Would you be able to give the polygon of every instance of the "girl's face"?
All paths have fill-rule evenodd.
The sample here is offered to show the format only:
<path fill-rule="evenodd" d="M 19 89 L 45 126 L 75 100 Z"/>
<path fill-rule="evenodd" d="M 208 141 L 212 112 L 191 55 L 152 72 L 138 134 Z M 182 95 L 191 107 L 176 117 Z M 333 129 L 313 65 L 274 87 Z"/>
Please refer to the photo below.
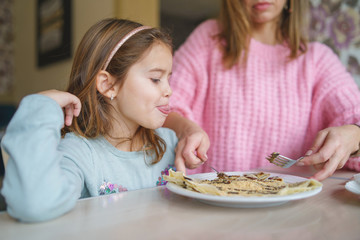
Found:
<path fill-rule="evenodd" d="M 124 121 L 130 131 L 134 131 L 140 126 L 151 129 L 155 129 L 161 127 L 170 111 L 169 101 L 172 91 L 169 85 L 169 80 L 172 69 L 172 56 L 171 49 L 167 46 L 161 43 L 155 43 L 147 50 L 139 61 L 132 65 L 128 72 L 125 80 L 116 97 L 113 101 L 116 101 L 115 106 L 119 115 L 122 121 Z"/>
<path fill-rule="evenodd" d="M 285 5 L 287 0 L 244 0 L 244 1 L 246 5 L 252 21 L 257 24 L 264 24 L 270 22 L 277 22 L 280 17 Z"/>

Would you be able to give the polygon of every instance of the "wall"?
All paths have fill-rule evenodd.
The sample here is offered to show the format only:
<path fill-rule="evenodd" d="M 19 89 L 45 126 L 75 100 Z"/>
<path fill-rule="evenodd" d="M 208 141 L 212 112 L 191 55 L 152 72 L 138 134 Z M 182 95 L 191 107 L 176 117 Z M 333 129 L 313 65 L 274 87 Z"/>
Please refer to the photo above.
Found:
<path fill-rule="evenodd" d="M 202 22 L 208 19 L 217 17 L 220 7 L 220 0 L 180 0 L 160 0 L 160 25 L 169 31 L 173 38 L 174 49 L 177 50 L 179 46 L 183 43 L 193 30 Z"/>
<path fill-rule="evenodd" d="M 36 66 L 35 43 L 35 36 L 36 30 L 35 26 L 36 0 L 13 0 L 14 28 L 15 41 L 14 46 L 14 83 L 12 91 L 5 94 L 0 94 L 0 104 L 9 103 L 17 104 L 23 96 L 43 90 L 52 88 L 63 89 L 66 85 L 72 62 L 71 59 L 56 63 L 40 69 Z M 121 18 L 125 18 L 137 21 L 147 25 L 156 26 L 160 26 L 160 0 L 73 0 L 73 50 L 87 29 L 94 23 L 103 18 L 116 16 Z M 337 36 L 348 35 L 355 38 L 346 37 L 345 39 L 352 39 L 350 45 L 342 48 L 340 52 L 333 46 L 334 51 L 338 53 L 344 64 L 353 75 L 360 87 L 360 64 L 359 52 L 360 40 L 359 36 L 360 29 L 359 24 L 355 24 L 355 28 L 347 27 L 353 21 L 344 21 L 334 27 L 331 25 L 334 14 L 345 19 L 354 19 L 354 22 L 359 23 L 359 18 L 358 14 L 351 14 L 359 11 L 360 5 L 359 0 L 349 1 L 329 1 L 312 0 L 313 10 L 313 15 L 327 19 L 313 19 L 312 27 L 316 30 L 316 33 L 324 33 L 327 31 L 321 31 L 318 26 L 331 26 L 327 29 L 336 29 L 336 26 L 344 26 L 338 32 Z M 208 0 L 196 1 L 195 6 L 188 7 L 191 0 L 183 1 L 180 5 L 172 6 L 179 0 L 162 0 L 161 6 L 165 13 L 174 17 L 180 11 L 187 16 L 195 16 L 201 19 L 201 12 L 208 11 L 210 2 L 216 2 L 219 0 Z M 315 39 L 326 43 L 332 46 L 331 42 L 319 38 L 324 37 L 316 35 Z M 181 29 L 176 29 L 176 32 L 181 32 Z M 203 2 L 209 4 L 204 7 Z M 347 29 L 351 30 L 348 32 L 343 32 Z M 167 13 L 166 10 L 172 11 Z"/>
<path fill-rule="evenodd" d="M 49 65 L 43 68 L 38 68 L 36 61 L 36 47 L 35 43 L 36 37 L 36 10 L 37 0 L 14 0 L 14 31 L 15 39 L 14 48 L 15 52 L 14 59 L 14 81 L 13 90 L 6 94 L 0 95 L 0 103 L 12 103 L 17 105 L 23 96 L 44 90 L 55 88 L 61 90 L 66 87 L 68 77 L 71 69 L 72 59 L 66 60 Z M 89 27 L 102 18 L 112 17 L 126 18 L 153 26 L 158 26 L 159 22 L 159 7 L 158 0 L 73 0 L 72 5 L 72 26 L 73 52 L 80 41 L 83 35 Z"/>
<path fill-rule="evenodd" d="M 344 1 L 331 1 L 311 0 L 311 21 L 309 35 L 310 39 L 324 43 L 330 47 L 339 57 L 342 62 L 347 68 L 347 70 L 351 73 L 360 88 L 360 15 L 359 17 L 360 9 L 360 0 Z"/>
<path fill-rule="evenodd" d="M 115 13 L 117 17 L 122 18 L 128 19 L 139 22 L 145 25 L 156 27 L 160 26 L 160 4 L 159 0 L 115 0 Z"/>

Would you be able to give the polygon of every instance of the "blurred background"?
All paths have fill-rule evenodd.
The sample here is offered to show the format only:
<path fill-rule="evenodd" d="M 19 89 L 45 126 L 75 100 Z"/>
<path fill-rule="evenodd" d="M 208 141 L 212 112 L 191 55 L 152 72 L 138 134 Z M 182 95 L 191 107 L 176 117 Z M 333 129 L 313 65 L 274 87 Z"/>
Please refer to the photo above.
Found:
<path fill-rule="evenodd" d="M 10 119 L 21 99 L 26 95 L 48 89 L 56 89 L 63 90 L 66 86 L 71 67 L 74 51 L 81 38 L 90 26 L 101 19 L 109 17 L 127 18 L 147 25 L 166 28 L 170 31 L 174 38 L 175 49 L 179 47 L 193 29 L 200 23 L 206 19 L 217 16 L 221 0 L 79 0 L 0 0 L 0 139 Z M 309 39 L 320 41 L 331 47 L 338 55 L 360 87 L 360 0 L 309 0 L 311 5 L 311 13 L 308 17 L 310 21 L 309 34 Z M 0 162 L 0 174 L 4 173 L 3 169 Z"/>
<path fill-rule="evenodd" d="M 216 17 L 221 0 L 100 0 L 0 0 L 0 105 L 17 105 L 23 96 L 50 88 L 63 89 L 66 85 L 72 62 L 74 51 L 82 36 L 89 27 L 99 20 L 108 17 L 115 17 L 131 19 L 147 25 L 166 28 L 170 30 L 174 38 L 175 49 L 179 46 L 196 26 L 207 18 Z M 360 47 L 360 9 L 358 0 L 311 0 L 312 9 L 311 24 L 309 35 L 311 39 L 324 42 L 332 48 L 338 55 L 360 85 L 360 69 L 359 65 Z M 0 110 L 0 123 L 8 119 L 2 116 Z"/>
<path fill-rule="evenodd" d="M 160 26 L 168 28 L 172 33 L 177 27 L 175 45 L 178 46 L 186 37 L 189 32 L 199 23 L 209 17 L 216 16 L 220 0 L 100 0 L 0 0 L 0 104 L 18 104 L 22 97 L 28 94 L 51 88 L 62 89 L 66 86 L 72 63 L 72 57 L 77 45 L 88 28 L 101 19 L 109 17 L 127 18 L 147 25 L 159 27 Z M 70 10 L 63 6 L 70 3 Z M 66 20 L 70 15 L 70 21 Z M 39 65 L 39 56 L 41 57 Z"/>

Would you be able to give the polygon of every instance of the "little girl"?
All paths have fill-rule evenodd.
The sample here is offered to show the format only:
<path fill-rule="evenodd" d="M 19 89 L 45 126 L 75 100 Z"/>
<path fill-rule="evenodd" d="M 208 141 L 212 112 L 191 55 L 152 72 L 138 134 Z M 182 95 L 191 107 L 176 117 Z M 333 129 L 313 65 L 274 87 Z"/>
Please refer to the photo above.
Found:
<path fill-rule="evenodd" d="M 169 112 L 169 98 L 172 93 L 169 83 L 172 66 L 172 43 L 168 35 L 157 29 L 126 20 L 106 19 L 91 27 L 81 41 L 74 59 L 67 92 L 52 90 L 27 96 L 22 100 L 16 113 L 8 126 L 1 145 L 9 155 L 2 192 L 6 200 L 8 214 L 22 221 L 43 221 L 57 217 L 72 209 L 79 198 L 91 197 L 105 194 L 151 187 L 163 184 L 162 174 L 174 166 L 174 152 L 177 142 L 176 135 L 172 130 L 161 128 Z"/>

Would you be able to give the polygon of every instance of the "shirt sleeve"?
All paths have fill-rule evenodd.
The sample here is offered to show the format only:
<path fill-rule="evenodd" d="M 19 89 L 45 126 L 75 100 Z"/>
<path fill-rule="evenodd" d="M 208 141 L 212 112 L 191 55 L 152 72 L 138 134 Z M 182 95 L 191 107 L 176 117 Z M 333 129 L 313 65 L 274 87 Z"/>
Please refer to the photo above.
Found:
<path fill-rule="evenodd" d="M 332 50 L 323 44 L 318 43 L 313 46 L 317 50 L 314 50 L 316 75 L 316 80 L 313 95 L 313 107 L 311 116 L 312 118 L 312 127 L 316 129 L 322 129 L 333 126 L 340 126 L 348 124 L 360 124 L 360 93 L 359 88 L 350 74 Z M 345 166 L 352 170 L 360 171 L 360 158 L 350 158 Z"/>
<path fill-rule="evenodd" d="M 8 213 L 13 217 L 25 222 L 44 221 L 60 216 L 73 208 L 80 195 L 83 184 L 83 177 L 81 171 L 74 160 L 64 156 L 63 152 L 58 149 L 61 142 L 61 135 L 60 131 L 64 123 L 64 116 L 61 108 L 54 100 L 42 95 L 29 95 L 22 100 L 17 111 L 8 126 L 2 142 L 2 148 L 8 153 L 9 157 L 2 189 L 2 193 L 6 201 Z"/>
<path fill-rule="evenodd" d="M 173 94 L 170 100 L 171 104 L 173 110 L 181 114 L 191 120 L 199 122 L 202 117 L 203 109 L 204 109 L 208 86 L 209 77 L 208 76 L 207 62 L 209 61 L 209 55 L 210 53 L 209 48 L 212 40 L 211 33 L 211 29 L 214 27 L 215 21 L 211 20 L 203 23 L 193 31 L 193 32 L 175 54 L 173 66 L 173 72 L 170 83 L 173 91 Z"/>

